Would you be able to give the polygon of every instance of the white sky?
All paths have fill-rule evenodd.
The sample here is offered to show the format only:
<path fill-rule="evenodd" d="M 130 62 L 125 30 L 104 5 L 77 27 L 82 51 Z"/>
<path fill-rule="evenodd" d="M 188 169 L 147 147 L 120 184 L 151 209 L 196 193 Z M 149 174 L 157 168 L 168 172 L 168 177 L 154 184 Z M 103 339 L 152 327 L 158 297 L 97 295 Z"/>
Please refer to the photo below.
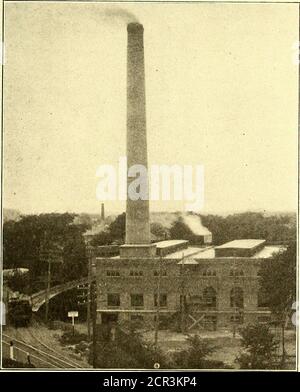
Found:
<path fill-rule="evenodd" d="M 205 211 L 216 212 L 266 209 L 271 210 L 295 210 L 297 194 L 297 142 L 298 68 L 293 61 L 293 47 L 298 39 L 298 4 L 144 4 L 123 4 L 121 8 L 135 14 L 144 26 L 145 32 L 146 95 L 147 105 L 148 150 L 149 164 L 203 164 L 205 172 Z M 4 183 L 4 207 L 18 209 L 25 212 L 77 211 L 100 212 L 100 201 L 96 200 L 97 166 L 106 163 L 117 164 L 119 156 L 125 155 L 126 118 L 126 23 L 116 17 L 104 17 L 104 9 L 117 9 L 118 4 L 82 3 L 27 3 L 6 3 L 5 8 L 4 137 L 5 170 Z M 181 203 L 169 201 L 152 203 L 152 210 L 174 210 L 183 208 Z M 125 208 L 121 202 L 106 203 L 107 212 Z"/>

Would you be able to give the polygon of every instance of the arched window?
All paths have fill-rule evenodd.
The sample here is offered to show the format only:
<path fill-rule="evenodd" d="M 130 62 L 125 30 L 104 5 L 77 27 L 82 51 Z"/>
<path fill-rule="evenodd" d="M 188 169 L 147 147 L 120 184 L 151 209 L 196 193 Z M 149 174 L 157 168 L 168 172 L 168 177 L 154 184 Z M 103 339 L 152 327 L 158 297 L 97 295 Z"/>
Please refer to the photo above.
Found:
<path fill-rule="evenodd" d="M 243 314 L 234 314 L 236 315 L 232 315 L 230 318 L 230 320 L 232 323 L 241 324 L 245 321 L 244 320 Z"/>
<path fill-rule="evenodd" d="M 230 271 L 230 276 L 239 277 L 245 276 L 244 275 L 244 274 L 243 270 L 239 270 L 239 269 L 232 268 Z"/>
<path fill-rule="evenodd" d="M 257 295 L 257 306 L 260 307 L 267 307 L 269 306 L 268 302 L 268 298 L 267 294 L 265 290 L 261 288 L 259 288 Z"/>
<path fill-rule="evenodd" d="M 243 290 L 239 287 L 233 287 L 230 293 L 230 306 L 232 307 L 243 308 L 244 306 L 244 297 Z"/>
<path fill-rule="evenodd" d="M 206 269 L 205 269 L 202 274 L 204 276 L 216 276 L 217 274 L 215 270 L 210 268 Z"/>
<path fill-rule="evenodd" d="M 204 306 L 212 308 L 216 308 L 216 293 L 215 289 L 211 287 L 208 287 L 204 289 L 203 294 L 203 300 Z"/>

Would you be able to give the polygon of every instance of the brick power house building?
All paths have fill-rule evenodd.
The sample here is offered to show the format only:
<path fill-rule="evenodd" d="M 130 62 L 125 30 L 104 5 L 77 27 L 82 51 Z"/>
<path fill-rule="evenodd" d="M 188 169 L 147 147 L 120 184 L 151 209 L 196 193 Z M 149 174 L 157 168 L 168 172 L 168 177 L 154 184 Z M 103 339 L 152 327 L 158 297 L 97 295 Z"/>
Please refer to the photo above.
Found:
<path fill-rule="evenodd" d="M 132 200 L 127 196 L 126 217 L 126 235 L 125 244 L 120 247 L 120 255 L 113 257 L 95 257 L 97 292 L 97 324 L 135 320 L 144 321 L 150 327 L 156 319 L 170 326 L 177 324 L 183 329 L 190 330 L 195 328 L 214 329 L 244 323 L 259 321 L 264 322 L 269 320 L 270 314 L 259 287 L 259 274 L 260 265 L 275 252 L 281 251 L 279 246 L 266 246 L 265 241 L 260 239 L 249 239 L 237 240 L 215 247 L 203 242 L 201 246 L 191 245 L 185 240 L 172 240 L 150 243 L 149 200 Z M 137 23 L 130 23 L 127 27 L 128 35 L 127 58 L 127 156 L 128 168 L 135 164 L 143 165 L 147 168 L 147 151 L 143 27 Z M 128 186 L 133 178 L 127 177 Z"/>

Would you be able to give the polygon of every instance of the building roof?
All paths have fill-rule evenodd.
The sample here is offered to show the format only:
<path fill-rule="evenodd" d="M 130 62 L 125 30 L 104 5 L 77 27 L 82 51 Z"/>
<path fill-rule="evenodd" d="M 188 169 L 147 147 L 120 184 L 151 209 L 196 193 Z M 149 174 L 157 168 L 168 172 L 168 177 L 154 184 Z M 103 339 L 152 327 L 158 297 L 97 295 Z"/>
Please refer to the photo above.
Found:
<path fill-rule="evenodd" d="M 183 244 L 187 244 L 189 242 L 186 240 L 166 240 L 164 241 L 163 241 L 155 243 L 156 247 L 161 249 L 163 248 L 167 248 L 173 246 L 175 246 Z"/>
<path fill-rule="evenodd" d="M 194 259 L 190 258 L 184 258 L 184 259 L 179 261 L 177 264 L 192 265 L 196 265 L 200 264 Z"/>
<path fill-rule="evenodd" d="M 280 246 L 266 246 L 253 255 L 253 258 L 268 258 L 275 254 L 280 253 L 278 252 L 286 250 L 286 247 L 282 246 L 278 245 Z"/>
<path fill-rule="evenodd" d="M 256 239 L 241 239 L 237 240 L 234 240 L 226 243 L 219 246 L 216 246 L 215 249 L 251 249 L 256 247 L 264 243 L 265 241 L 266 240 Z"/>
<path fill-rule="evenodd" d="M 165 256 L 165 258 L 172 259 L 182 259 L 182 257 L 186 258 L 187 257 L 191 258 L 196 256 L 197 254 L 201 252 L 201 248 L 193 247 L 188 247 L 188 248 L 176 251 L 172 253 Z"/>
<path fill-rule="evenodd" d="M 201 260 L 208 259 L 212 259 L 216 260 L 223 259 L 229 259 L 236 258 L 248 260 L 250 259 L 264 259 L 269 258 L 273 255 L 281 251 L 287 249 L 281 245 L 268 245 L 270 246 L 265 246 L 261 249 L 257 250 L 253 255 L 246 257 L 238 257 L 234 256 L 230 257 L 216 257 L 215 248 L 211 246 L 203 248 L 195 247 L 189 247 L 185 249 L 178 250 L 164 256 L 163 259 L 174 259 L 175 262 L 178 261 L 177 264 L 182 264 L 182 259 L 184 256 L 184 264 L 198 264 Z M 121 256 L 114 256 L 109 259 L 115 260 L 119 260 Z"/>
<path fill-rule="evenodd" d="M 268 258 L 277 253 L 285 249 L 285 247 L 284 246 L 276 245 L 264 246 L 262 249 L 258 250 L 252 256 L 244 257 L 246 260 L 250 258 L 255 259 L 264 258 Z M 218 259 L 215 254 L 215 248 L 208 248 L 203 251 L 203 252 L 199 253 L 194 257 L 197 259 Z M 230 257 L 226 257 L 226 258 L 237 258 L 234 256 Z M 224 256 L 219 258 L 225 258 L 225 257 Z"/>

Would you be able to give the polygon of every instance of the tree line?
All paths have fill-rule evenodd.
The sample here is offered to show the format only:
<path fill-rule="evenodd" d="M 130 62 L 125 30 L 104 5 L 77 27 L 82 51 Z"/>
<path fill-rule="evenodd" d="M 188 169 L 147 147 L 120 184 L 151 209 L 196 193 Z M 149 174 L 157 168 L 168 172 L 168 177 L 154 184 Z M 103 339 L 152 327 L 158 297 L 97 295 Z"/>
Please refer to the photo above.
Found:
<path fill-rule="evenodd" d="M 92 226 L 91 220 L 77 219 L 79 215 L 67 213 L 62 214 L 56 213 L 49 214 L 27 215 L 21 216 L 18 221 L 9 220 L 4 223 L 3 232 L 3 268 L 15 268 L 20 267 L 29 268 L 29 277 L 31 292 L 40 289 L 39 279 L 46 275 L 48 266 L 46 260 L 50 253 L 61 252 L 60 256 L 62 263 L 54 263 L 52 270 L 54 279 L 59 283 L 79 278 L 87 274 L 87 263 L 84 238 L 83 234 Z M 235 214 L 224 217 L 216 215 L 199 215 L 203 224 L 213 233 L 213 243 L 217 245 L 234 239 L 251 238 L 260 238 L 265 239 L 270 243 L 289 243 L 295 241 L 296 233 L 296 220 L 294 215 L 290 214 L 266 216 L 260 213 L 248 212 L 247 213 Z M 170 227 L 166 227 L 162 224 L 157 222 L 151 222 L 151 230 L 153 242 L 165 239 L 187 239 L 193 241 L 195 234 L 183 221 L 179 214 Z M 126 214 L 119 214 L 102 232 L 96 234 L 92 242 L 94 246 L 111 244 L 113 243 L 120 244 L 124 243 Z"/>
<path fill-rule="evenodd" d="M 65 214 L 51 213 L 52 214 L 28 215 L 22 216 L 20 220 L 16 221 L 8 221 L 4 223 L 3 232 L 3 269 L 10 269 L 21 267 L 29 269 L 29 291 L 33 292 L 44 288 L 44 277 L 47 273 L 48 265 L 47 260 L 48 256 L 54 258 L 53 253 L 57 255 L 58 263 L 53 263 L 52 268 L 53 283 L 61 283 L 87 275 L 87 264 L 83 234 L 88 228 L 85 224 L 77 225 L 73 224 L 75 214 L 63 213 Z"/>

